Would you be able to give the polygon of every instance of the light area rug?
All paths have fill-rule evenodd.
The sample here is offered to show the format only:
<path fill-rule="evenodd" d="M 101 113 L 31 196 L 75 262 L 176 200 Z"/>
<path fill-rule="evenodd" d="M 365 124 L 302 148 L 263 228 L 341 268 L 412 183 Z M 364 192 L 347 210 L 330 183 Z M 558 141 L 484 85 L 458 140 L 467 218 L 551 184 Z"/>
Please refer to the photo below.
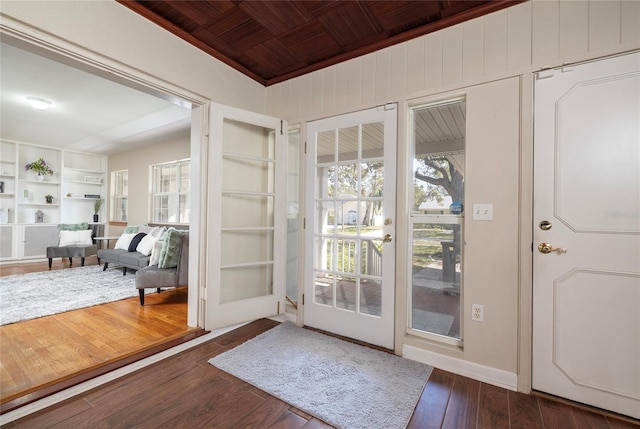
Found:
<path fill-rule="evenodd" d="M 103 272 L 101 266 L 87 266 L 81 267 L 0 277 L 0 325 L 4 325 L 45 316 L 120 300 L 138 295 L 138 291 L 135 287 L 135 276 L 132 272 L 123 277 L 121 270 L 109 269 Z"/>
<path fill-rule="evenodd" d="M 291 322 L 286 322 L 228 351 L 211 359 L 209 363 L 310 414 L 338 428 L 351 429 L 397 429 L 406 427 L 432 370 L 429 366 L 387 353 L 300 328 Z"/>

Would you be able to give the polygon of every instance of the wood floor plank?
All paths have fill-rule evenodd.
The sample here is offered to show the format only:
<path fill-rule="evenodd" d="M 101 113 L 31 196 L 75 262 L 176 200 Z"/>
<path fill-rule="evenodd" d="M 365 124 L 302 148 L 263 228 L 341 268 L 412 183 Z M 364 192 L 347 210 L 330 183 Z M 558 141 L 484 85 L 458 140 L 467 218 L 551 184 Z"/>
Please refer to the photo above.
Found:
<path fill-rule="evenodd" d="M 475 428 L 477 419 L 480 382 L 460 376 L 455 376 L 449 401 L 442 426 L 443 429 Z"/>
<path fill-rule="evenodd" d="M 640 428 L 640 420 L 637 420 L 633 423 L 629 421 L 618 419 L 614 417 L 607 417 L 607 420 L 611 428 L 612 429 L 636 429 Z"/>
<path fill-rule="evenodd" d="M 537 397 L 530 395 L 526 395 L 519 392 L 508 391 L 509 408 L 510 418 L 512 428 L 525 429 L 544 429 L 542 418 L 538 404 Z"/>
<path fill-rule="evenodd" d="M 590 411 L 577 408 L 572 408 L 572 414 L 578 428 L 585 429 L 610 429 L 610 426 L 605 416 Z"/>
<path fill-rule="evenodd" d="M 408 429 L 437 429 L 441 428 L 448 403 L 454 379 L 453 374 L 451 374 L 435 368 L 430 376 L 412 417 L 408 425 Z"/>
<path fill-rule="evenodd" d="M 507 390 L 483 383 L 481 383 L 477 429 L 510 429 L 508 395 Z"/>
<path fill-rule="evenodd" d="M 300 429 L 304 427 L 307 421 L 296 414 L 288 411 L 269 427 L 267 429 Z M 264 426 L 256 426 L 257 429 Z"/>
<path fill-rule="evenodd" d="M 546 428 L 580 429 L 576 424 L 573 418 L 572 408 L 566 404 L 539 397 L 538 401 L 540 408 L 544 426 Z"/>

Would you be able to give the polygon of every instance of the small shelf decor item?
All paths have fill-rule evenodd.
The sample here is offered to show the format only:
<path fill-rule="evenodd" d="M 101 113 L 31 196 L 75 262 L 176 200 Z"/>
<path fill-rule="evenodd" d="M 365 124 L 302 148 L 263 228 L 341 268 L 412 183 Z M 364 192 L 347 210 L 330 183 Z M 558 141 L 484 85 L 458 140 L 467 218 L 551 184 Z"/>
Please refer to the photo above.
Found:
<path fill-rule="evenodd" d="M 25 164 L 25 171 L 32 171 L 37 173 L 37 180 L 41 181 L 44 180 L 44 176 L 49 175 L 53 175 L 53 170 L 46 162 L 43 158 L 39 158 L 39 159 L 33 162 Z"/>
<path fill-rule="evenodd" d="M 53 202 L 53 195 L 49 194 L 48 194 L 44 197 L 47 204 L 52 204 Z"/>
<path fill-rule="evenodd" d="M 99 213 L 101 208 L 104 201 L 102 198 L 99 198 L 95 200 L 94 205 L 94 209 L 93 222 L 96 223 L 99 221 Z"/>

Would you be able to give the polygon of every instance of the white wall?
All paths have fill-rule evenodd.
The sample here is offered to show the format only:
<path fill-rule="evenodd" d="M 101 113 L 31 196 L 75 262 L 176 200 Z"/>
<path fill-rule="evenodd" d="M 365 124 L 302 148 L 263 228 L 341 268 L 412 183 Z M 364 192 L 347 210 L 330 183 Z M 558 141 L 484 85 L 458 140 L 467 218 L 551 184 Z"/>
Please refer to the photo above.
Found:
<path fill-rule="evenodd" d="M 128 225 L 135 225 L 145 224 L 151 221 L 150 216 L 150 165 L 190 158 L 190 137 L 187 130 L 182 136 L 175 136 L 155 144 L 109 156 L 108 161 L 108 187 L 110 195 L 111 171 L 128 170 L 129 185 L 128 190 Z M 109 226 L 109 235 L 117 235 L 123 231 L 125 227 Z M 110 210 L 111 202 L 110 198 L 107 203 Z"/>
<path fill-rule="evenodd" d="M 411 281 L 401 268 L 396 276 L 398 306 L 396 324 L 399 350 L 409 345 L 414 358 L 416 350 L 423 350 L 425 356 L 447 355 L 449 369 L 474 376 L 485 370 L 486 381 L 502 380 L 499 384 L 515 388 L 513 374 L 518 374 L 521 389 L 526 390 L 530 368 L 530 336 L 531 264 L 530 260 L 532 107 L 533 71 L 567 62 L 582 61 L 640 48 L 640 1 L 562 1 L 545 0 L 524 3 L 364 56 L 266 88 L 269 113 L 296 123 L 367 108 L 392 101 L 399 102 L 398 176 L 409 178 L 407 157 L 411 156 L 407 128 L 407 105 L 420 99 L 436 98 L 448 93 L 465 93 L 469 98 L 467 113 L 467 165 L 466 202 L 494 202 L 494 222 L 466 222 L 464 321 L 464 346 L 462 350 L 429 342 L 405 335 L 405 303 Z M 408 265 L 408 239 L 407 222 L 410 188 L 402 183 L 399 187 L 397 216 L 398 268 Z M 471 302 L 485 304 L 485 322 L 481 324 L 469 320 Z"/>

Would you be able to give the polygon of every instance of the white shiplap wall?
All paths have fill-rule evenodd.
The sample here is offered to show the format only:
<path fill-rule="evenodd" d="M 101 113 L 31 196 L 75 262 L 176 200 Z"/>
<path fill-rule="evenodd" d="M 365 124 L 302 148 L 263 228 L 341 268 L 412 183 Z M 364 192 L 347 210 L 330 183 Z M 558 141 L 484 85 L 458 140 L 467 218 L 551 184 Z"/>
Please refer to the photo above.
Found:
<path fill-rule="evenodd" d="M 502 221 L 480 225 L 470 222 L 466 224 L 469 241 L 466 251 L 465 283 L 472 286 L 465 294 L 464 315 L 472 302 L 484 303 L 488 316 L 482 325 L 467 321 L 463 322 L 465 341 L 463 350 L 454 350 L 404 337 L 402 346 L 416 351 L 448 356 L 446 369 L 507 387 L 520 389 L 527 392 L 529 386 L 530 364 L 530 318 L 531 275 L 522 274 L 518 284 L 518 273 L 531 273 L 526 261 L 520 265 L 517 255 L 524 251 L 515 238 L 519 233 L 521 243 L 528 243 L 531 237 L 518 230 L 518 225 L 529 225 L 531 177 L 531 121 L 533 81 L 532 73 L 541 68 L 588 60 L 640 48 L 640 0 L 604 1 L 541 0 L 524 3 L 321 70 L 267 88 L 267 108 L 272 115 L 286 119 L 293 124 L 363 109 L 391 101 L 399 102 L 398 177 L 410 177 L 402 157 L 409 156 L 406 101 L 444 93 L 467 93 L 469 104 L 467 110 L 468 126 L 476 130 L 474 140 L 469 142 L 466 161 L 470 181 L 465 202 L 493 202 L 495 212 L 503 216 Z M 403 237 L 403 207 L 407 206 L 408 192 L 401 180 L 397 191 L 398 227 L 396 235 L 398 245 L 410 246 L 409 237 Z M 397 337 L 403 337 L 403 299 L 408 293 L 407 278 L 398 273 Z M 492 236 L 486 245 L 478 246 L 478 237 Z M 499 262 L 489 255 L 507 255 Z M 495 163 L 495 154 L 500 154 L 502 163 Z M 398 268 L 407 262 L 397 258 Z"/>
<path fill-rule="evenodd" d="M 579 61 L 637 48 L 640 40 L 640 0 L 604 1 L 539 0 L 521 4 L 336 65 L 267 88 L 267 107 L 271 115 L 286 118 L 292 123 L 351 111 L 390 101 L 397 101 L 533 71 L 542 67 L 559 65 L 566 61 Z"/>

